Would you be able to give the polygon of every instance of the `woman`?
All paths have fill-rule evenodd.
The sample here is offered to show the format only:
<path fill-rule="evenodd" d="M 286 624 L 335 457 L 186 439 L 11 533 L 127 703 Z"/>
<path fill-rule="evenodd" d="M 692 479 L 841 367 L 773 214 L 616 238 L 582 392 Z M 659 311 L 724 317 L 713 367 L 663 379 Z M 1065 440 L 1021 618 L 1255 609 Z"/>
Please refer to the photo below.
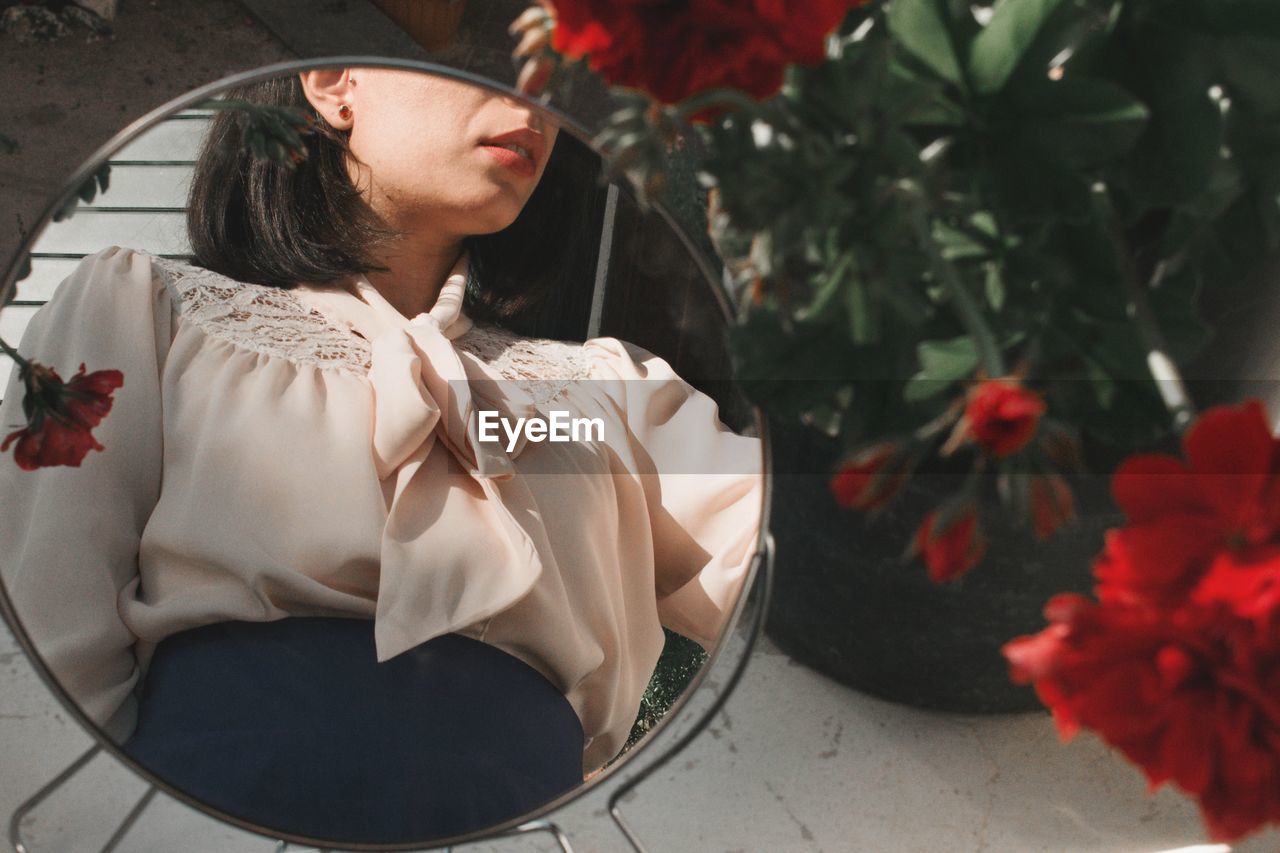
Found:
<path fill-rule="evenodd" d="M 103 447 L 79 468 L 25 472 L 0 464 L 2 575 L 39 652 L 71 696 L 138 760 L 177 787 L 234 816 L 281 831 L 342 841 L 407 842 L 466 832 L 514 817 L 578 784 L 621 749 L 669 627 L 712 647 L 740 590 L 758 536 L 760 443 L 724 428 L 712 401 L 683 382 L 661 358 L 609 337 L 573 344 L 518 335 L 506 328 L 533 311 L 540 291 L 557 288 L 557 252 L 576 196 L 568 177 L 539 185 L 561 147 L 555 128 L 518 101 L 458 82 L 388 69 L 337 69 L 249 87 L 232 96 L 264 103 L 306 103 L 318 121 L 307 159 L 292 169 L 251 159 L 227 115 L 215 120 L 193 180 L 188 219 L 196 264 L 174 263 L 116 247 L 87 258 L 32 321 L 19 350 L 61 370 L 83 362 L 125 373 L 113 411 L 95 432 Z M 528 431 L 488 441 L 482 415 L 513 425 L 555 410 L 601 425 L 601 435 L 558 443 Z M 12 378 L 0 414 L 5 425 L 20 423 L 20 388 Z"/>

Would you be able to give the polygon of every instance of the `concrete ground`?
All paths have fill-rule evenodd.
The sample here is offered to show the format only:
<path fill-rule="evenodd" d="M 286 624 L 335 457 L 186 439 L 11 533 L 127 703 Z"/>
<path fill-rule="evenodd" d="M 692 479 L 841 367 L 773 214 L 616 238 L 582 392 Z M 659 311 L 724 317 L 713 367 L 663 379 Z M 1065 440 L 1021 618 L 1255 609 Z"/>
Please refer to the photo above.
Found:
<path fill-rule="evenodd" d="M 1134 853 L 1227 851 L 1232 848 L 1205 845 L 1194 807 L 1171 790 L 1147 796 L 1140 773 L 1089 736 L 1063 747 L 1043 713 L 983 718 L 922 712 L 884 703 L 837 684 L 792 661 L 766 640 L 754 654 L 742 683 L 707 731 L 623 802 L 623 814 L 652 853 L 808 853 L 827 852 L 978 853 Z M 47 691 L 6 634 L 0 640 L 0 813 L 3 817 L 92 743 Z M 98 850 L 146 787 L 111 759 L 102 757 L 34 813 L 23 828 L 36 853 Z M 226 827 L 161 794 L 120 846 L 122 851 L 226 853 L 272 853 L 272 841 Z M 602 798 L 590 793 L 559 814 L 577 852 L 630 850 L 607 818 Z M 477 853 L 515 853 L 558 849 L 542 834 L 457 847 Z M 1280 848 L 1280 834 L 1270 834 L 1234 848 L 1242 853 L 1262 853 Z"/>
<path fill-rule="evenodd" d="M 1203 830 L 1192 804 L 1171 790 L 1148 796 L 1139 772 L 1090 736 L 1061 746 L 1046 714 L 963 716 L 916 711 L 862 695 L 799 665 L 765 639 L 754 654 L 743 682 L 706 733 L 623 802 L 626 817 L 652 851 L 1092 851 L 1114 853 L 1229 849 L 1203 846 Z M 90 43 L 80 34 L 51 44 L 25 45 L 0 36 L 0 65 L 8 96 L 0 131 L 19 143 L 15 154 L 0 153 L 0 257 L 6 258 L 70 170 L 124 124 L 171 97 L 228 73 L 300 55 L 375 52 L 375 44 L 393 44 L 407 56 L 416 50 L 387 31 L 359 2 L 187 0 L 122 0 L 114 38 Z M 0 632 L 0 817 L 6 815 L 92 742 L 50 696 L 6 630 Z M 35 852 L 97 850 L 145 787 L 111 759 L 100 758 L 23 824 Z M 142 851 L 271 851 L 274 842 L 226 827 L 161 795 L 118 849 Z M 510 80 L 502 29 L 518 2 L 471 3 L 457 48 L 438 60 Z M 560 817 L 578 851 L 628 850 L 606 817 L 601 797 L 590 795 L 570 805 Z M 552 850 L 549 839 L 533 836 L 467 845 L 474 851 Z M 1271 833 L 1234 848 L 1252 853 L 1280 849 L 1280 834 Z"/>
<path fill-rule="evenodd" d="M 6 80 L 6 104 L 0 112 L 0 133 L 17 141 L 18 149 L 9 155 L 0 150 L 0 256 L 7 260 L 72 170 L 128 123 L 183 92 L 235 72 L 291 58 L 294 53 L 266 30 L 240 5 L 230 0 L 123 0 L 112 39 L 89 40 L 82 31 L 49 43 L 21 43 L 0 34 L 0 79 Z"/>

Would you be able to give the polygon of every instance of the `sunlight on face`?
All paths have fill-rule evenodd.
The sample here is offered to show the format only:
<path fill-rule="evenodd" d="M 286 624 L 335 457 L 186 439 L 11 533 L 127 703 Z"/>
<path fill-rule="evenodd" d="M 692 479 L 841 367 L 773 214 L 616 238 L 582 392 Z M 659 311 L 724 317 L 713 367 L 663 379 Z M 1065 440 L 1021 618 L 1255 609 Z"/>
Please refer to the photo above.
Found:
<path fill-rule="evenodd" d="M 429 227 L 454 237 L 496 232 L 513 223 L 539 182 L 558 134 L 558 128 L 519 100 L 459 81 L 403 70 L 358 68 L 351 70 L 353 120 L 350 139 L 351 150 L 359 162 L 351 164 L 353 181 L 367 193 L 371 204 L 390 226 L 403 229 Z"/>

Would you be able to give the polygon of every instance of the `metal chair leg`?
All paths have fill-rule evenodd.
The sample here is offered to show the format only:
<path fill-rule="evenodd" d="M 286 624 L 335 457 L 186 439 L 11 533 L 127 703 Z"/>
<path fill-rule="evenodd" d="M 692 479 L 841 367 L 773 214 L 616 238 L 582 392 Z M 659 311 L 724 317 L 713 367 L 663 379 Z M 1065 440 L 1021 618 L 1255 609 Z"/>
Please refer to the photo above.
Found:
<path fill-rule="evenodd" d="M 102 849 L 102 853 L 112 853 L 131 828 L 154 797 L 158 789 L 150 785 L 147 790 L 126 816 L 124 820 Z"/>
<path fill-rule="evenodd" d="M 9 823 L 9 841 L 15 853 L 32 853 L 22 836 L 21 823 L 36 807 L 68 781 L 101 752 L 101 745 L 95 744 L 34 794 L 15 809 Z M 112 853 L 135 823 L 158 791 L 154 786 L 150 786 L 129 812 L 102 849 L 102 853 Z"/>
<path fill-rule="evenodd" d="M 22 837 L 20 824 L 34 808 L 71 778 L 100 752 L 102 746 L 95 744 L 33 795 L 15 809 L 9 824 L 9 841 L 16 853 L 31 853 Z"/>
<path fill-rule="evenodd" d="M 563 853 L 574 853 L 573 849 L 567 836 L 561 828 L 551 820 L 537 819 L 518 826 L 500 835 L 504 836 L 534 832 L 546 832 L 554 838 Z"/>

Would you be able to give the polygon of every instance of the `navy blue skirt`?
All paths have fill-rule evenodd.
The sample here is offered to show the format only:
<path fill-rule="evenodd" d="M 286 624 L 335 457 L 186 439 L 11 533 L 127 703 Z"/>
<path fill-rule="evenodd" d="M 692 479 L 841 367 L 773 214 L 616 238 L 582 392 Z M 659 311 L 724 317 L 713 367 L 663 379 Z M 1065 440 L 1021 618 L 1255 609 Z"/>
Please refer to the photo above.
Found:
<path fill-rule="evenodd" d="M 270 830 L 334 841 L 406 844 L 464 833 L 514 818 L 582 783 L 583 733 L 579 718 L 561 692 L 537 670 L 495 647 L 455 633 L 438 637 L 381 664 L 376 662 L 372 620 L 294 617 L 266 623 L 226 622 L 182 632 L 159 643 L 141 691 L 138 726 L 123 750 L 166 782 L 217 809 Z"/>

